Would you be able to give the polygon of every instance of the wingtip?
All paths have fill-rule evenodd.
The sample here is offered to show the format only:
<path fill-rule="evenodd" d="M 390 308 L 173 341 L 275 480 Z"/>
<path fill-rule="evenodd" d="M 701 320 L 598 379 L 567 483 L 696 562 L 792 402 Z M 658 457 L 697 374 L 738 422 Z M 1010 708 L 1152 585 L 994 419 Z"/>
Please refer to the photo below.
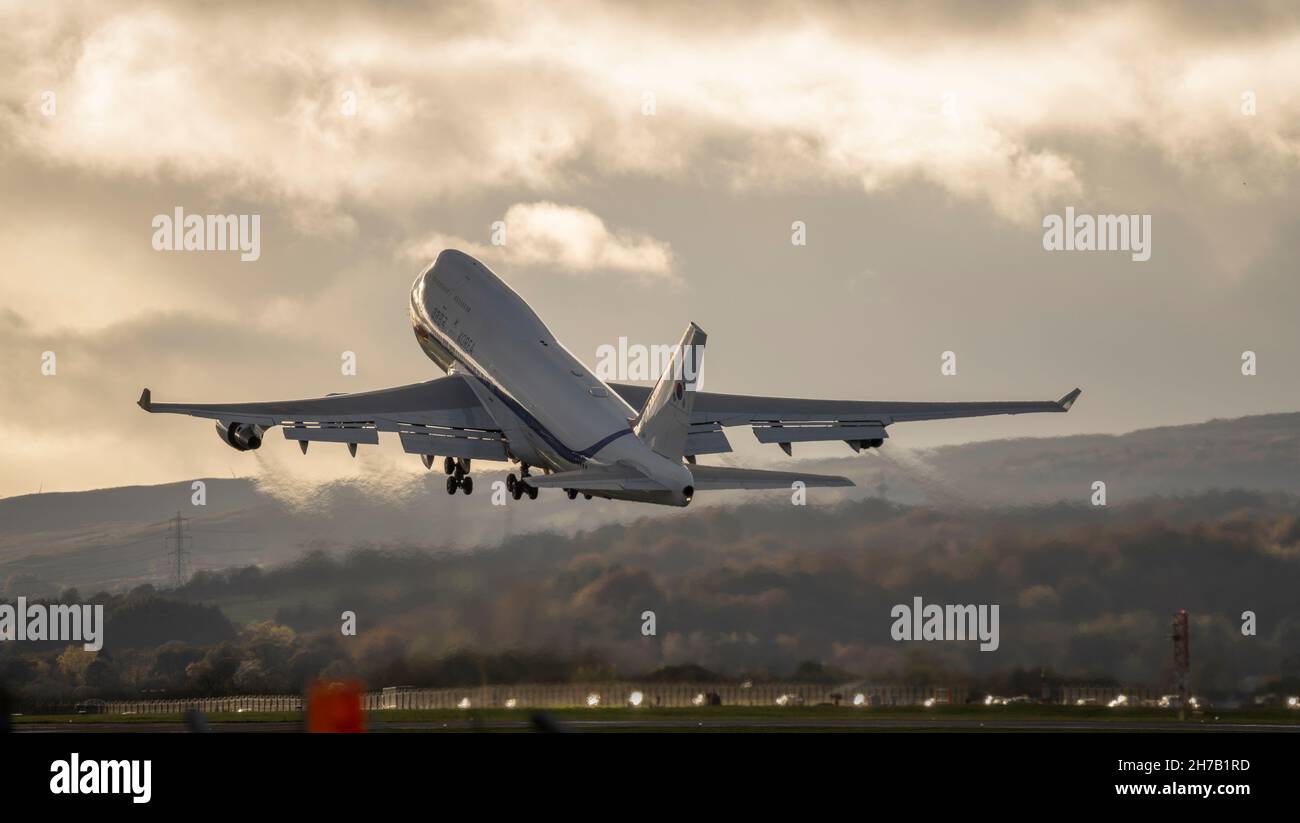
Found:
<path fill-rule="evenodd" d="M 138 405 L 147 412 L 151 412 L 151 391 L 148 387 L 144 388 L 138 401 Z"/>
<path fill-rule="evenodd" d="M 1068 412 L 1077 399 L 1081 394 L 1081 388 L 1076 388 L 1057 401 L 1062 410 Z"/>

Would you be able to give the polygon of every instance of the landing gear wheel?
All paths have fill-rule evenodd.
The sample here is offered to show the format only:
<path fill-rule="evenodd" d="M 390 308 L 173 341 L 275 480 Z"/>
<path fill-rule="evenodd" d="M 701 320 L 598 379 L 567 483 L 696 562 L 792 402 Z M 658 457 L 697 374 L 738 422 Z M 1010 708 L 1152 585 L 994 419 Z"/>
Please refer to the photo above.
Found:
<path fill-rule="evenodd" d="M 451 476 L 455 470 L 455 462 L 452 457 L 448 456 L 444 458 L 444 473 Z"/>
<path fill-rule="evenodd" d="M 515 475 L 512 473 L 506 477 L 506 488 L 509 493 L 513 493 L 518 481 Z"/>
<path fill-rule="evenodd" d="M 448 495 L 454 495 L 457 489 L 460 484 L 457 478 L 453 476 L 447 476 L 446 487 Z"/>
<path fill-rule="evenodd" d="M 525 492 L 525 487 L 523 483 L 516 483 L 510 493 L 512 494 L 514 500 L 519 501 Z"/>
<path fill-rule="evenodd" d="M 527 492 L 530 500 L 536 500 L 538 495 L 538 488 L 530 485 L 527 488 Z"/>
<path fill-rule="evenodd" d="M 576 499 L 578 493 L 576 489 L 567 489 L 566 493 L 569 499 L 572 500 Z"/>
<path fill-rule="evenodd" d="M 473 488 L 473 481 L 471 476 L 465 475 L 460 484 L 464 494 L 468 496 L 468 495 L 472 494 Z"/>
<path fill-rule="evenodd" d="M 592 495 L 584 493 L 583 496 L 585 500 L 589 501 L 592 499 Z"/>

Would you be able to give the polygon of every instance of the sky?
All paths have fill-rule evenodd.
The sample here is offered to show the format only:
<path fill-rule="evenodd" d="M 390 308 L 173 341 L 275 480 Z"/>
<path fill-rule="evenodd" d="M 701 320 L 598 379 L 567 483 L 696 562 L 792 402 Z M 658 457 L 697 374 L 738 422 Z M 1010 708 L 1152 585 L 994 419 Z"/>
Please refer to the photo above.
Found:
<path fill-rule="evenodd" d="M 477 254 L 528 300 L 566 346 L 593 367 L 601 345 L 674 343 L 691 320 L 709 332 L 706 391 L 878 400 L 1055 399 L 1077 385 L 1085 392 L 1070 414 L 895 425 L 887 448 L 902 450 L 1005 437 L 1105 432 L 1300 409 L 1297 252 L 1300 248 L 1300 85 L 1300 10 L 1288 3 L 889 4 L 631 3 L 219 4 L 0 2 L 0 496 L 287 471 L 310 480 L 423 472 L 394 442 L 349 459 L 342 448 L 302 455 L 276 435 L 258 453 L 234 453 L 203 420 L 143 414 L 134 403 L 145 385 L 157 401 L 266 401 L 378 388 L 439 376 L 411 335 L 406 303 L 413 276 L 446 246 Z M 155 249 L 155 219 L 175 212 L 259 216 L 257 260 L 233 252 Z M 1044 218 L 1074 213 L 1150 217 L 1149 260 L 1124 251 L 1047 251 Z M 731 439 L 752 462 L 780 461 L 743 431 Z M 1242 374 L 1243 352 L 1254 352 L 1256 374 Z M 955 354 L 956 374 L 941 373 L 944 352 Z M 346 352 L 356 354 L 355 376 L 340 369 Z"/>

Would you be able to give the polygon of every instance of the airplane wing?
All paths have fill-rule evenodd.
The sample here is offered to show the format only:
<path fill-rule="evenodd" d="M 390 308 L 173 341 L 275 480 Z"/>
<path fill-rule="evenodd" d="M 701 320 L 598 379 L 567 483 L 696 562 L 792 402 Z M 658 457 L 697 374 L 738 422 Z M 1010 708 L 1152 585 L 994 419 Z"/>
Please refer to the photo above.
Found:
<path fill-rule="evenodd" d="M 885 428 L 893 423 L 979 416 L 1049 412 L 1067 412 L 1082 392 L 1077 388 L 1056 401 L 930 402 L 820 400 L 696 392 L 687 449 L 687 455 L 727 452 L 731 449 L 722 428 L 749 425 L 761 443 L 778 443 L 789 453 L 791 443 L 798 442 L 843 440 L 856 450 L 865 446 L 876 445 L 888 436 Z M 610 385 L 634 408 L 640 409 L 649 393 L 648 387 L 616 383 Z"/>
<path fill-rule="evenodd" d="M 378 444 L 378 432 L 396 432 L 408 453 L 494 460 L 506 460 L 506 442 L 494 419 L 479 402 L 464 376 L 453 375 L 430 381 L 381 390 L 288 401 L 206 404 L 153 402 L 150 389 L 144 389 L 138 404 L 150 413 L 175 413 L 216 420 L 223 440 L 241 451 L 259 447 L 264 430 L 281 426 L 287 440 L 297 440 L 305 451 L 308 442 L 324 441 L 348 444 L 355 453 L 356 444 Z"/>

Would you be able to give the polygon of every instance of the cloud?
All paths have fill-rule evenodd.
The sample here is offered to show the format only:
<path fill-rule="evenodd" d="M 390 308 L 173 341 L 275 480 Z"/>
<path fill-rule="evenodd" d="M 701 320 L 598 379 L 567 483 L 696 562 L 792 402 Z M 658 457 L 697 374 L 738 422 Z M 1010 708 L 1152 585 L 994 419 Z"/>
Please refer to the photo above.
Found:
<path fill-rule="evenodd" d="M 634 275 L 648 280 L 677 281 L 671 249 L 668 244 L 646 235 L 626 231 L 611 232 L 602 219 L 586 209 L 547 202 L 514 204 L 505 212 L 503 244 L 489 245 L 436 233 L 403 249 L 403 256 L 422 261 L 432 261 L 442 249 L 455 248 L 490 262 L 520 267 L 545 268 L 564 274 L 584 275 L 608 272 Z"/>
<path fill-rule="evenodd" d="M 0 359 L 0 435 L 10 446 L 0 471 L 0 488 L 7 492 L 35 490 L 43 481 L 47 490 L 60 485 L 55 475 L 82 487 L 106 486 L 160 477 L 220 476 L 236 471 L 265 476 L 285 500 L 305 495 L 304 485 L 350 473 L 385 496 L 395 496 L 421 467 L 391 457 L 402 452 L 365 451 L 356 462 L 337 450 L 316 449 L 311 460 L 288 460 L 294 450 L 266 449 L 241 460 L 216 438 L 209 423 L 179 416 L 147 416 L 134 404 L 142 387 L 151 386 L 159 399 L 200 399 L 208 380 L 220 382 L 237 394 L 252 398 L 286 397 L 297 393 L 284 387 L 286 374 L 319 382 L 302 396 L 320 396 L 330 391 L 378 388 L 400 382 L 362 369 L 362 386 L 351 386 L 339 373 L 337 353 L 323 354 L 318 340 L 300 337 L 290 323 L 279 329 L 249 327 L 192 313 L 154 313 L 99 329 L 72 331 L 37 328 L 14 311 L 0 310 L 0 350 L 10 354 Z M 53 352 L 54 374 L 42 373 L 43 352 Z M 274 350 L 275 368 L 250 367 Z M 197 380 L 193 363 L 207 362 Z M 113 460 L 90 459 L 94 454 L 113 454 Z M 208 362 L 202 353 L 220 353 Z"/>
<path fill-rule="evenodd" d="M 13 445 L 0 474 L 0 493 L 228 473 L 229 450 L 185 420 L 144 419 L 132 403 L 146 384 L 162 399 L 256 400 L 412 382 L 437 374 L 412 340 L 406 311 L 415 255 L 424 264 L 446 245 L 492 260 L 573 352 L 587 360 L 610 340 L 666 342 L 688 309 L 721 343 L 710 354 L 720 391 L 855 398 L 990 399 L 1054 396 L 1083 384 L 1086 401 L 1071 415 L 922 423 L 895 431 L 895 448 L 1007 436 L 1105 431 L 1298 408 L 1300 389 L 1281 366 L 1300 357 L 1288 310 L 1300 297 L 1294 266 L 1300 229 L 1288 199 L 1300 175 L 1300 90 L 1290 81 L 1300 57 L 1300 11 L 1270 1 L 1234 6 L 1086 3 L 1067 6 L 861 3 L 654 5 L 583 2 L 518 10 L 490 0 L 450 4 L 331 4 L 326 15 L 282 2 L 171 6 L 150 2 L 4 4 L 7 37 L 0 39 L 0 221 L 2 315 L 0 430 Z M 1138 272 L 1125 257 L 1041 254 L 1041 214 L 1069 206 L 1095 213 L 1155 213 L 1156 256 Z M 226 254 L 153 252 L 150 219 L 179 205 L 192 213 L 260 213 L 263 258 L 247 265 Z M 869 457 L 936 499 L 965 504 L 1009 493 L 992 473 L 973 485 L 904 465 L 897 450 Z M 669 285 L 690 280 L 690 306 L 624 299 L 628 282 Z M 963 376 L 935 384 L 934 355 L 959 349 Z M 1233 466 L 1233 477 L 1273 477 L 1258 454 Z M 1245 381 L 1235 366 L 1243 349 L 1259 352 L 1262 373 Z M 339 381 L 341 351 L 360 355 L 361 379 Z M 39 375 L 42 351 L 59 353 L 59 378 Z M 789 244 L 791 220 L 808 221 L 810 245 Z M 753 438 L 733 438 L 741 466 L 758 454 Z M 489 225 L 507 218 L 507 246 L 490 245 Z M 1080 480 L 1062 471 L 1052 488 L 1072 495 Z M 1256 94 L 1256 115 L 1241 112 L 1243 92 Z M 123 459 L 91 462 L 84 455 L 113 451 Z M 41 108 L 46 90 L 58 101 L 50 117 Z"/>
<path fill-rule="evenodd" d="M 101 174 L 176 176 L 291 203 L 302 214 L 326 221 L 329 211 L 514 186 L 540 192 L 604 175 L 715 183 L 740 189 L 820 183 L 877 191 L 919 180 L 1027 225 L 1051 203 L 1100 191 L 1079 154 L 1082 142 L 1117 141 L 1152 150 L 1190 180 L 1207 174 L 1226 191 L 1244 169 L 1295 171 L 1300 148 L 1294 129 L 1300 98 L 1287 70 L 1300 58 L 1300 37 L 1292 20 L 1277 20 L 1277 29 L 1215 38 L 1204 13 L 1184 26 L 1155 5 L 1019 11 L 996 15 L 898 13 L 894 28 L 887 8 L 868 15 L 829 5 L 812 14 L 727 8 L 708 18 L 596 2 L 532 8 L 525 16 L 486 1 L 461 7 L 318 14 L 283 5 L 244 6 L 237 18 L 195 7 L 40 5 L 18 13 L 22 34 L 4 53 L 2 133 L 25 156 Z M 1258 115 L 1244 118 L 1238 108 L 1245 90 L 1258 96 Z M 56 92 L 58 116 L 41 116 L 39 94 Z"/>

